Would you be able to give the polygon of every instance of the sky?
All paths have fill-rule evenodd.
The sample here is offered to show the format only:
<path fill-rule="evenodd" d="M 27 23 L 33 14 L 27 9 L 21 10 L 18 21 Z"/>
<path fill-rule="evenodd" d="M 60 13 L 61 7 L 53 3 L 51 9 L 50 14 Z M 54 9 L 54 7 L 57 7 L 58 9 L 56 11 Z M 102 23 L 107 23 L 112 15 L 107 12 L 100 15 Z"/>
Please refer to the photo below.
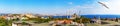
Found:
<path fill-rule="evenodd" d="M 116 15 L 120 14 L 120 3 L 118 3 L 120 0 L 0 0 L 0 13 L 21 13 L 19 14 L 24 13 L 29 13 L 42 14 L 48 14 L 53 15 L 58 14 L 63 15 L 67 14 L 71 14 L 75 13 L 84 15 L 89 14 L 118 14 Z M 107 5 L 110 9 L 108 9 L 102 6 L 102 5 L 98 3 L 99 1 Z"/>

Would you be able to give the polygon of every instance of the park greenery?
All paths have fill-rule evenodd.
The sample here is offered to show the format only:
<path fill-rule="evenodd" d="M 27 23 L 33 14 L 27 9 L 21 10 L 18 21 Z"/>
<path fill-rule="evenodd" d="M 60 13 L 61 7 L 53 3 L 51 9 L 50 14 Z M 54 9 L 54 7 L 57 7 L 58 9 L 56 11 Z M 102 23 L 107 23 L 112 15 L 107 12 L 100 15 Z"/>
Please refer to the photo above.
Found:
<path fill-rule="evenodd" d="M 8 20 L 0 18 L 0 26 L 13 26 L 11 25 L 12 21 L 10 20 Z"/>
<path fill-rule="evenodd" d="M 84 16 L 79 17 L 81 18 L 77 18 L 73 19 L 74 22 L 81 23 L 89 23 L 90 21 L 90 19 L 89 18 L 85 18 Z"/>
<path fill-rule="evenodd" d="M 90 19 L 88 18 L 86 18 L 83 16 L 73 19 L 65 18 L 55 18 L 49 17 L 48 19 L 36 18 L 29 18 L 30 21 L 35 21 L 35 23 L 43 23 L 56 20 L 71 20 L 75 22 L 82 23 L 89 23 L 90 21 Z"/>

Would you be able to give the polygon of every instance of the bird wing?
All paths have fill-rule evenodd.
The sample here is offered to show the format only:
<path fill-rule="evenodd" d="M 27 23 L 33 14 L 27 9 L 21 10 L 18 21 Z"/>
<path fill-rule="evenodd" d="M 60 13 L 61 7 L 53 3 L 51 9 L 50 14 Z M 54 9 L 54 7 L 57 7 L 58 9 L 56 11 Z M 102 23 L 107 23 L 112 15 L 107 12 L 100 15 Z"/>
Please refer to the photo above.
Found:
<path fill-rule="evenodd" d="M 99 2 L 98 3 L 100 4 L 108 9 L 110 8 L 103 3 Z"/>

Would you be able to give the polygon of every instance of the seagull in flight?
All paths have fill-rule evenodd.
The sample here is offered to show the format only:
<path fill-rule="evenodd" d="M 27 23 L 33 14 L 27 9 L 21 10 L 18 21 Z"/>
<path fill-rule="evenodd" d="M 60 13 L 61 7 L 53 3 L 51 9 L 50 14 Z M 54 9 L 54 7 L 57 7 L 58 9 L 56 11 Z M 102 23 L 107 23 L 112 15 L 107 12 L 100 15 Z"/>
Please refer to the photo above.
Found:
<path fill-rule="evenodd" d="M 100 4 L 108 9 L 110 8 L 104 4 L 105 3 L 99 2 L 98 3 Z"/>

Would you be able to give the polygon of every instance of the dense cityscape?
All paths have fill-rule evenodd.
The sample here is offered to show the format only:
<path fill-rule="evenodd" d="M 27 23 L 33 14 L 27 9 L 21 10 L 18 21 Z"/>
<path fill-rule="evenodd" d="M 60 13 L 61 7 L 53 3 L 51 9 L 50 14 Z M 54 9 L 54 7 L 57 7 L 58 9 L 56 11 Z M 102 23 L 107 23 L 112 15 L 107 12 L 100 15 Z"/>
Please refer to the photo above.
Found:
<path fill-rule="evenodd" d="M 48 16 L 43 16 L 30 14 L 4 14 L 3 16 L 3 13 L 0 17 L 0 23 L 1 21 L 0 25 L 1 24 L 0 26 L 107 26 L 111 24 L 113 24 L 113 23 L 110 22 L 114 22 L 114 24 L 117 22 L 119 23 L 120 22 L 118 18 L 108 19 L 110 18 L 102 18 L 98 17 L 97 19 L 97 17 L 91 18 L 87 18 L 83 16 L 78 16 L 78 15 L 74 13 L 73 15 L 70 15 L 70 18 L 67 18 L 67 16 L 65 17 L 59 17 L 57 16 L 59 18 L 52 18 L 56 16 L 51 16 L 52 15 Z M 119 24 L 118 23 L 118 25 L 119 25 Z"/>

